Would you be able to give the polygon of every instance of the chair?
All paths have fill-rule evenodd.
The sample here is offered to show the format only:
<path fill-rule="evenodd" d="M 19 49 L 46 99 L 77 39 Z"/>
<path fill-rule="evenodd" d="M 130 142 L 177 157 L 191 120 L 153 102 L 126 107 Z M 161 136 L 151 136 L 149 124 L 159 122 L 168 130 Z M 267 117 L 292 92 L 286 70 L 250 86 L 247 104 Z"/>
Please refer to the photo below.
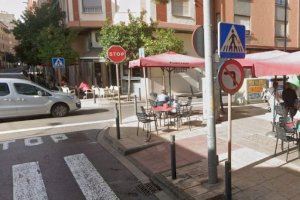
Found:
<path fill-rule="evenodd" d="M 148 117 L 146 113 L 142 112 L 140 113 L 136 113 L 138 120 L 137 134 L 138 136 L 139 128 L 139 124 L 142 123 L 143 123 L 143 131 L 144 129 L 144 125 L 148 126 L 147 127 L 147 137 L 149 132 L 150 133 L 150 137 L 148 137 L 148 141 L 151 137 L 151 122 L 154 122 L 155 124 L 155 128 L 158 136 L 158 134 L 157 123 L 156 118 L 150 119 L 152 118 Z"/>
<path fill-rule="evenodd" d="M 188 121 L 190 132 L 191 130 L 191 122 L 190 118 L 192 114 L 193 110 L 192 112 L 192 108 L 194 107 L 190 106 L 189 109 L 186 110 L 182 112 L 180 116 L 181 122 L 182 124 L 182 118 L 186 118 Z"/>
<path fill-rule="evenodd" d="M 188 109 L 188 107 L 190 107 L 192 103 L 192 97 L 188 97 L 188 100 L 184 103 L 180 105 L 184 108 L 183 109 L 189 110 Z"/>
<path fill-rule="evenodd" d="M 93 90 L 89 89 L 85 91 L 84 90 L 84 94 L 83 99 L 88 99 L 88 97 L 91 93 L 92 96 L 94 96 L 94 94 Z"/>
<path fill-rule="evenodd" d="M 176 126 L 178 131 L 179 123 L 181 120 L 181 118 L 180 120 L 183 110 L 181 110 L 181 107 L 179 103 L 178 102 L 175 108 L 174 106 L 175 112 L 173 111 L 172 113 L 172 111 L 168 113 L 169 117 L 169 119 L 173 119 L 172 118 L 174 119 L 174 125 L 175 123 L 175 119 L 176 121 Z"/>
<path fill-rule="evenodd" d="M 286 162 L 288 161 L 289 147 L 290 147 L 289 143 L 292 142 L 297 142 L 298 150 L 298 157 L 300 157 L 300 144 L 299 139 L 287 134 L 286 130 L 279 124 L 281 123 L 276 123 L 275 127 L 276 133 L 276 142 L 275 151 L 274 155 L 276 155 L 277 148 L 278 144 L 278 140 L 281 140 L 282 142 L 282 151 L 283 149 L 284 142 L 288 143 L 287 153 L 286 158 Z"/>

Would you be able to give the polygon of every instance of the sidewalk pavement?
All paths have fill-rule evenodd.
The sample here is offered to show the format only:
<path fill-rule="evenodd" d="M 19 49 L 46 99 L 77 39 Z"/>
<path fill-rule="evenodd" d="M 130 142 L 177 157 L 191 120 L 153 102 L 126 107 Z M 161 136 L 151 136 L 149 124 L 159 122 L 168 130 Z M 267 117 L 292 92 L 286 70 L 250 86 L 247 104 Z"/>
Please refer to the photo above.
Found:
<path fill-rule="evenodd" d="M 289 163 L 285 162 L 286 152 L 280 153 L 274 157 L 275 139 L 270 132 L 272 128 L 268 118 L 269 114 L 263 109 L 264 105 L 260 104 L 258 105 L 242 106 L 233 108 L 233 123 L 232 172 L 233 199 L 240 199 L 244 200 L 251 199 L 299 199 L 300 193 L 300 160 L 298 157 L 297 151 L 294 147 L 289 155 Z M 159 135 L 161 143 L 141 149 L 137 152 L 129 154 L 127 157 L 131 160 L 157 183 L 162 187 L 167 187 L 178 199 L 223 199 L 224 187 L 224 162 L 227 158 L 227 122 L 225 121 L 216 125 L 217 131 L 217 153 L 219 157 L 218 176 L 220 180 L 218 184 L 212 186 L 207 184 L 208 171 L 207 166 L 207 141 L 206 128 L 202 125 L 195 127 L 190 131 L 186 128 L 179 131 L 165 132 L 160 131 Z M 172 180 L 170 174 L 170 164 L 169 139 L 171 134 L 176 135 L 176 148 L 177 180 Z M 127 137 L 122 140 L 131 140 L 137 133 L 132 129 L 131 135 L 128 128 L 137 126 L 134 117 L 126 119 L 122 127 L 127 127 Z M 144 145 L 144 141 L 139 144 L 138 140 L 135 140 L 135 146 Z M 197 121 L 199 117 L 195 116 L 193 121 Z M 123 148 L 126 148 L 126 141 L 124 144 Z M 277 152 L 281 152 L 279 147 Z M 110 136 L 114 137 L 114 133 Z"/>

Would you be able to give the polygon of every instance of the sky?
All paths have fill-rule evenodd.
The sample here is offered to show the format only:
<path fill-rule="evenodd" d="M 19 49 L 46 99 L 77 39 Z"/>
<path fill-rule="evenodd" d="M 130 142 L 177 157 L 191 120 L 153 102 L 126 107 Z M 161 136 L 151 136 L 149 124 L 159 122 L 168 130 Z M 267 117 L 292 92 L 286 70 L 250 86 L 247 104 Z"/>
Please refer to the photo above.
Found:
<path fill-rule="evenodd" d="M 26 8 L 27 4 L 27 0 L 0 0 L 0 11 L 5 11 L 11 14 L 15 14 L 15 18 L 18 19 L 20 18 L 20 16 L 22 13 Z"/>

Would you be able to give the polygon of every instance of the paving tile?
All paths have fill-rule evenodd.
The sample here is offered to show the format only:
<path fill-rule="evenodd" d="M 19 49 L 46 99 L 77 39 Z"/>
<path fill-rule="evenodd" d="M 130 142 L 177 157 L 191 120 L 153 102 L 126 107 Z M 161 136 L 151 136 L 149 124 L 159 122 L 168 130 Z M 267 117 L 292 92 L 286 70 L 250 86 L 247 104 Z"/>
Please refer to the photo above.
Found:
<path fill-rule="evenodd" d="M 195 197 L 203 194 L 208 192 L 208 189 L 204 187 L 200 184 L 193 187 L 191 187 L 185 190 L 185 192 L 189 194 L 193 197 Z"/>

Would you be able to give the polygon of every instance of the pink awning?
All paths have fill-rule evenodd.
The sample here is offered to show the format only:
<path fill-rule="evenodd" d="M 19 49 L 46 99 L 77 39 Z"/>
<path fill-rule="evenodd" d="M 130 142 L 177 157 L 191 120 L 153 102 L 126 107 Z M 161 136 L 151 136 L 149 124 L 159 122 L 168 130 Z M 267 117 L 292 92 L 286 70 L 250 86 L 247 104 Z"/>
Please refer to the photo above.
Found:
<path fill-rule="evenodd" d="M 261 60 L 269 59 L 278 57 L 289 54 L 289 53 L 282 51 L 278 50 L 274 50 L 272 51 L 261 52 L 257 53 L 247 54 L 246 55 L 245 59 L 236 59 L 241 65 L 245 67 L 250 66 L 252 67 L 256 61 Z"/>
<path fill-rule="evenodd" d="M 178 54 L 174 52 L 167 52 L 165 53 L 147 57 L 134 60 L 129 62 L 129 66 L 130 68 L 137 67 L 156 67 L 181 68 L 190 68 L 199 67 L 204 68 L 204 64 L 205 62 L 203 58 L 199 58 L 180 54 Z"/>
<path fill-rule="evenodd" d="M 260 76 L 264 76 L 285 75 L 299 75 L 300 73 L 300 51 L 296 52 L 285 55 L 270 59 L 262 60 L 255 61 L 254 66 L 254 72 L 255 76 L 259 77 Z"/>

